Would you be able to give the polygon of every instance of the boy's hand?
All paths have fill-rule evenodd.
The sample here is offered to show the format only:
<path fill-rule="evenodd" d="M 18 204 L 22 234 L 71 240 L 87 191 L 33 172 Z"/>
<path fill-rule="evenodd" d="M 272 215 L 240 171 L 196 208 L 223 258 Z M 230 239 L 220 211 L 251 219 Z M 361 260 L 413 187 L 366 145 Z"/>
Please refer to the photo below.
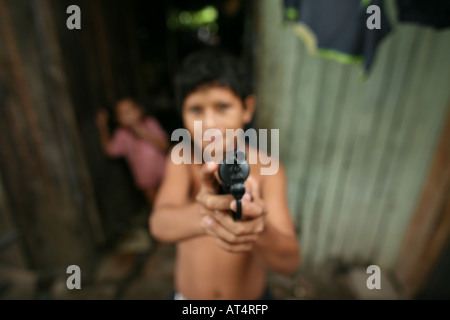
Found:
<path fill-rule="evenodd" d="M 106 109 L 100 109 L 97 113 L 96 121 L 97 125 L 97 126 L 102 128 L 106 126 L 107 126 L 108 120 L 108 113 Z"/>
<path fill-rule="evenodd" d="M 260 196 L 258 182 L 250 176 L 246 182 L 246 193 L 242 199 L 242 220 L 235 221 L 229 211 L 230 209 L 236 211 L 236 201 L 232 195 L 217 195 L 218 183 L 216 176 L 218 164 L 207 164 L 202 169 L 202 186 L 196 200 L 201 204 L 202 222 L 202 226 L 206 233 L 215 237 L 219 246 L 228 251 L 233 252 L 243 252 L 251 250 L 254 243 L 264 229 L 266 211 L 264 203 Z"/>
<path fill-rule="evenodd" d="M 230 208 L 230 204 L 234 198 L 232 195 L 218 195 L 219 185 L 218 174 L 217 172 L 218 168 L 218 164 L 211 162 L 202 166 L 201 173 L 201 181 L 202 183 L 198 194 L 196 198 L 197 202 L 201 204 L 201 215 L 213 214 L 215 210 L 227 210 Z"/>

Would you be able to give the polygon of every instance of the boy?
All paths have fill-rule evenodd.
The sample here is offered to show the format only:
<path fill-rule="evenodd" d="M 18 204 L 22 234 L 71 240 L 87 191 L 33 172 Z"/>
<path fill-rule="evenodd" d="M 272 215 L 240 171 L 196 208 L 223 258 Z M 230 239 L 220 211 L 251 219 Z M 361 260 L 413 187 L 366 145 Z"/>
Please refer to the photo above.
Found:
<path fill-rule="evenodd" d="M 236 211 L 236 202 L 232 195 L 220 195 L 218 191 L 218 163 L 186 164 L 175 164 L 169 156 L 165 174 L 149 220 L 149 228 L 155 239 L 167 243 L 176 243 L 177 252 L 174 281 L 175 285 L 175 299 L 203 299 L 252 300 L 269 298 L 267 287 L 267 269 L 289 276 L 297 270 L 300 259 L 300 251 L 294 226 L 286 199 L 286 179 L 284 170 L 280 163 L 278 173 L 271 175 L 260 175 L 262 163 L 250 163 L 250 175 L 246 181 L 246 192 L 242 199 L 242 220 L 233 221 L 230 210 Z M 202 130 L 217 129 L 225 136 L 225 145 L 231 143 L 225 133 L 227 129 L 243 129 L 252 119 L 255 107 L 255 98 L 252 94 L 245 70 L 238 60 L 224 52 L 205 50 L 190 55 L 184 62 L 176 80 L 177 105 L 180 109 L 184 126 L 194 138 L 194 122 L 201 121 Z M 194 139 L 192 147 L 204 149 L 212 142 Z M 248 158 L 257 154 L 257 150 L 245 145 Z"/>

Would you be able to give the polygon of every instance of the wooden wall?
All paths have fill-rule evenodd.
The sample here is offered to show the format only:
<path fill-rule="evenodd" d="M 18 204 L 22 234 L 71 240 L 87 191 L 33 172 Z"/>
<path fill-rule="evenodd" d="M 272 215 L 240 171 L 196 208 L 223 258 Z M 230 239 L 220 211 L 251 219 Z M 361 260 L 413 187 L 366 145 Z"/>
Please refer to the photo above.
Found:
<path fill-rule="evenodd" d="M 450 249 L 450 112 L 446 118 L 445 125 L 434 155 L 418 202 L 404 238 L 395 267 L 396 276 L 403 287 L 405 292 L 409 296 L 415 296 L 423 293 L 424 298 L 435 297 L 442 299 L 448 299 L 449 295 L 448 284 L 449 274 L 447 268 L 443 269 L 450 262 L 450 257 L 448 253 Z M 445 297 L 443 292 L 448 293 Z"/>
<path fill-rule="evenodd" d="M 394 269 L 404 236 L 417 206 L 449 111 L 450 91 L 450 66 L 447 61 L 450 50 L 450 29 L 438 30 L 411 23 L 397 23 L 394 6 L 389 7 L 389 16 L 393 24 L 393 30 L 378 47 L 375 61 L 367 80 L 361 79 L 362 67 L 358 65 L 344 64 L 310 55 L 305 44 L 282 20 L 282 1 L 263 0 L 257 1 L 258 31 L 256 48 L 259 98 L 258 126 L 262 128 L 275 128 L 280 130 L 280 158 L 286 164 L 289 181 L 289 198 L 294 218 L 299 229 L 304 258 L 303 268 L 312 268 L 335 261 L 350 265 L 378 264 L 384 270 Z"/>
<path fill-rule="evenodd" d="M 67 265 L 78 264 L 84 272 L 89 272 L 99 252 L 125 230 L 133 216 L 145 207 L 145 200 L 134 187 L 127 167 L 123 160 L 111 160 L 102 155 L 95 123 L 95 114 L 100 107 L 110 108 L 115 99 L 127 93 L 142 99 L 145 89 L 139 64 L 139 51 L 131 6 L 123 2 L 99 1 L 0 0 L 0 200 L 1 236 L 19 235 L 8 250 L 17 250 L 12 253 L 2 252 L 2 262 L 30 268 L 46 275 L 65 274 Z M 66 7 L 76 3 L 81 9 L 82 30 L 69 30 L 66 26 Z"/>
<path fill-rule="evenodd" d="M 107 239 L 113 239 L 127 228 L 127 222 L 144 206 L 144 200 L 134 187 L 128 167 L 123 159 L 109 159 L 105 157 L 100 148 L 97 129 L 95 125 L 95 115 L 99 108 L 106 108 L 110 113 L 110 129 L 114 130 L 116 126 L 113 118 L 112 107 L 115 101 L 124 95 L 131 95 L 145 102 L 145 90 L 140 67 L 140 58 L 138 45 L 136 41 L 136 31 L 133 19 L 133 11 L 130 2 L 95 0 L 97 1 L 52 2 L 55 20 L 59 26 L 56 30 L 59 44 L 63 51 L 63 66 L 68 80 L 70 93 L 85 156 L 96 198 L 100 218 L 104 225 Z M 68 30 L 65 25 L 68 14 L 62 14 L 69 4 L 78 4 L 82 13 L 82 30 Z"/>
<path fill-rule="evenodd" d="M 425 201 L 430 177 L 439 174 L 431 170 L 449 111 L 450 66 L 447 61 L 450 50 L 450 33 L 412 24 L 395 23 L 393 32 L 380 44 L 370 77 L 364 81 L 360 78 L 361 66 L 345 65 L 309 55 L 301 39 L 282 23 L 281 0 L 255 0 L 255 17 L 258 24 L 254 50 L 259 101 L 256 126 L 280 129 L 280 156 L 288 172 L 289 200 L 300 235 L 304 269 L 337 260 L 352 265 L 377 264 L 386 269 L 394 268 L 403 249 L 402 263 L 419 260 L 425 249 L 444 242 L 440 232 L 439 238 L 425 237 L 419 249 L 411 256 L 402 245 L 404 239 L 415 239 L 411 229 L 429 209 Z M 56 1 L 46 0 L 0 0 L 0 240 L 0 244 L 12 242 L 0 255 L 0 262 L 53 275 L 63 273 L 69 264 L 77 264 L 85 270 L 90 268 L 100 250 L 125 229 L 133 215 L 144 207 L 144 201 L 133 185 L 124 161 L 107 159 L 101 152 L 94 120 L 98 108 L 109 107 L 123 94 L 132 94 L 145 101 L 148 93 L 147 79 L 158 79 L 157 66 L 143 63 L 136 37 L 137 27 L 132 2 L 97 0 Z M 448 193 L 441 182 L 438 202 L 426 226 L 447 222 L 448 202 L 442 200 Z M 82 9 L 82 30 L 66 29 L 66 7 L 75 3 Z M 425 269 L 403 270 L 405 280 Z M 162 4 L 156 4 L 154 15 L 164 9 Z M 446 228 L 427 228 L 429 234 Z M 411 283 L 411 288 L 418 288 L 418 283 Z"/>

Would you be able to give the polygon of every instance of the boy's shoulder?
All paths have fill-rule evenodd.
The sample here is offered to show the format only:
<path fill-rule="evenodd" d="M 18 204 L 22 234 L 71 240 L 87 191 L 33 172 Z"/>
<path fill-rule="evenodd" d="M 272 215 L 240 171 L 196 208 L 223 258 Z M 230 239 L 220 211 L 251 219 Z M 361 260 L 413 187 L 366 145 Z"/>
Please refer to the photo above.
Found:
<path fill-rule="evenodd" d="M 257 170 L 260 175 L 264 177 L 271 176 L 278 174 L 279 170 L 283 168 L 282 164 L 278 157 L 270 154 L 262 150 L 252 146 L 248 146 L 246 150 L 247 152 L 247 160 L 252 167 Z"/>

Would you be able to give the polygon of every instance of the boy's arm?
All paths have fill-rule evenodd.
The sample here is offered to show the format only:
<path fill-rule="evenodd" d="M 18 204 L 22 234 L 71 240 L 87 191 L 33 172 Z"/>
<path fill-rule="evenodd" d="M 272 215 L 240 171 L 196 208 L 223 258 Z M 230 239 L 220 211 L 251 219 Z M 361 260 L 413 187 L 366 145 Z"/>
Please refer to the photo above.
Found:
<path fill-rule="evenodd" d="M 199 205 L 195 202 L 189 200 L 189 195 L 191 183 L 190 178 L 190 174 L 186 165 L 184 164 L 177 165 L 172 162 L 169 155 L 167 161 L 166 170 L 163 181 L 156 196 L 152 211 L 149 217 L 149 230 L 158 241 L 172 243 L 187 239 L 196 236 L 204 234 L 201 224 L 201 217 Z"/>
<path fill-rule="evenodd" d="M 300 249 L 293 221 L 292 220 L 287 200 L 286 179 L 285 172 L 283 167 L 280 163 L 278 174 L 268 176 L 262 188 L 261 192 L 265 205 L 267 211 L 264 229 L 255 243 L 254 248 L 255 251 L 269 269 L 286 275 L 294 273 L 297 269 L 300 262 Z"/>
<path fill-rule="evenodd" d="M 278 173 L 267 177 L 261 190 L 258 182 L 250 176 L 246 182 L 250 195 L 245 194 L 242 200 L 242 209 L 243 221 L 234 221 L 230 214 L 224 213 L 213 196 L 207 195 L 201 202 L 216 202 L 213 213 L 207 215 L 211 219 L 206 232 L 214 236 L 221 247 L 230 252 L 239 252 L 252 251 L 259 256 L 268 269 L 279 273 L 288 275 L 293 273 L 297 270 L 300 259 L 300 250 L 293 222 L 291 218 L 286 195 L 286 180 L 283 168 L 280 164 Z M 228 204 L 232 210 L 236 210 L 236 200 Z"/>

